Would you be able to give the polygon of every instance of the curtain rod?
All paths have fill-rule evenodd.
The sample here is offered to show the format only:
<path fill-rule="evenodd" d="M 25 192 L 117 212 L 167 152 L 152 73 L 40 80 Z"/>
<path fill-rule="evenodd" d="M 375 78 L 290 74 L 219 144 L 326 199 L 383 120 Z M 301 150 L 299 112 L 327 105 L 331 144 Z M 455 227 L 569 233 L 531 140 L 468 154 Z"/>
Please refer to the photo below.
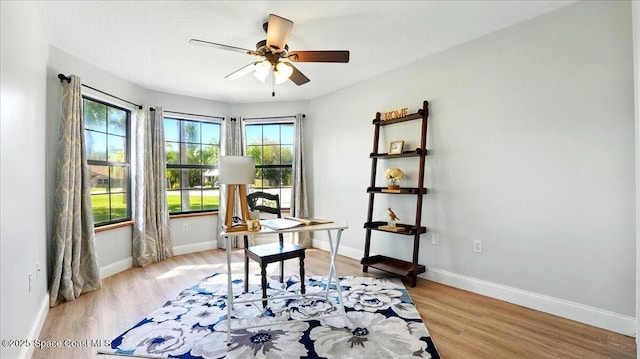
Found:
<path fill-rule="evenodd" d="M 103 94 L 119 100 L 137 107 L 138 109 L 142 109 L 144 107 L 142 106 L 134 103 L 121 98 L 108 93 L 90 86 L 85 84 L 80 84 L 83 86 Z M 60 73 L 59 75 L 58 73 L 58 78 L 62 81 L 66 80 L 69 84 L 71 82 L 71 78 L 66 76 L 65 75 Z"/>
<path fill-rule="evenodd" d="M 224 120 L 224 118 L 219 116 L 204 115 L 200 114 L 189 113 L 174 111 L 167 110 L 163 110 L 164 113 L 169 113 L 187 115 L 191 116 L 204 117 L 216 119 L 219 119 Z M 156 111 L 155 108 L 151 108 L 153 107 L 149 108 L 152 111 Z"/>
<path fill-rule="evenodd" d="M 243 118 L 243 120 L 254 120 L 273 119 L 279 119 L 290 118 L 294 118 L 297 116 L 295 115 L 290 115 L 288 116 L 281 116 L 263 117 L 251 117 Z M 304 114 L 302 114 L 302 117 L 304 118 L 307 116 Z"/>

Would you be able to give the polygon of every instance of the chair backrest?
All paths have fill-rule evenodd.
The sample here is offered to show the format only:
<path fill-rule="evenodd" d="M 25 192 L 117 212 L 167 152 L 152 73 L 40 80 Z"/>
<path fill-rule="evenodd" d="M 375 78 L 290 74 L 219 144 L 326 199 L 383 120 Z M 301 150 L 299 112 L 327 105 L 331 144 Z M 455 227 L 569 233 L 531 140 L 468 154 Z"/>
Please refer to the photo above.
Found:
<path fill-rule="evenodd" d="M 247 197 L 248 204 L 251 211 L 258 210 L 260 211 L 277 215 L 277 218 L 281 218 L 281 208 L 280 204 L 279 195 L 259 191 L 249 194 Z"/>
<path fill-rule="evenodd" d="M 247 200 L 249 207 L 251 211 L 257 210 L 271 214 L 275 214 L 277 218 L 281 218 L 281 210 L 279 198 L 279 195 L 259 191 L 247 195 Z M 246 248 L 249 246 L 248 241 L 248 236 L 244 235 L 244 247 Z M 283 240 L 283 234 L 279 232 L 279 242 L 282 246 Z"/>

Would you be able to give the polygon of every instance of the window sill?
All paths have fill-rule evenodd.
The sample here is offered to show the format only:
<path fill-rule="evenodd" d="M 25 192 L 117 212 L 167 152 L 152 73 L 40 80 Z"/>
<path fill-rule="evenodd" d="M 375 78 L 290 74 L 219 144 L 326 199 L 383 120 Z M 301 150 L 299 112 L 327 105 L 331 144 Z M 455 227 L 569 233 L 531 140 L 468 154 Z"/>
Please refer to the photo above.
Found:
<path fill-rule="evenodd" d="M 129 221 L 128 221 L 97 227 L 94 228 L 94 233 L 97 233 L 106 231 L 110 230 L 129 226 L 133 226 L 134 222 L 131 220 Z"/>
<path fill-rule="evenodd" d="M 210 216 L 218 216 L 219 212 L 217 211 L 213 211 L 215 212 L 210 212 L 190 213 L 180 214 L 170 215 L 170 219 L 176 219 L 193 217 Z M 289 214 L 290 214 L 290 209 L 282 209 L 281 211 L 282 215 Z"/>
<path fill-rule="evenodd" d="M 174 219 L 185 218 L 194 217 L 209 216 L 218 215 L 218 211 L 214 211 L 210 212 L 206 212 L 190 213 L 178 214 L 170 215 L 170 219 Z"/>

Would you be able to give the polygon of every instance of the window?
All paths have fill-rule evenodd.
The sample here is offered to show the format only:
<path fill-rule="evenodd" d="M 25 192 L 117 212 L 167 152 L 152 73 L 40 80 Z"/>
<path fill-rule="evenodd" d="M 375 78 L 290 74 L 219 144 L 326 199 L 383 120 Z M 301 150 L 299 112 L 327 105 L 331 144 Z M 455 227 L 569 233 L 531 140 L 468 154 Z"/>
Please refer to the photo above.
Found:
<path fill-rule="evenodd" d="M 247 155 L 255 158 L 256 164 L 256 179 L 254 184 L 254 188 L 262 191 L 280 195 L 281 208 L 290 208 L 291 191 L 292 181 L 292 171 L 294 144 L 294 126 L 293 122 L 287 122 L 285 123 L 249 123 L 245 125 L 246 149 Z"/>
<path fill-rule="evenodd" d="M 165 117 L 164 121 L 167 162 L 166 178 L 167 182 L 167 197 L 170 214 L 210 211 L 218 210 L 219 202 L 218 163 L 220 149 L 221 125 L 219 121 L 215 122 L 199 120 L 191 120 Z"/>
<path fill-rule="evenodd" d="M 94 221 L 96 226 L 131 220 L 130 201 L 130 146 L 129 135 L 130 111 L 125 109 L 89 98 L 83 96 L 83 116 L 85 131 L 85 140 L 90 179 L 92 208 Z"/>

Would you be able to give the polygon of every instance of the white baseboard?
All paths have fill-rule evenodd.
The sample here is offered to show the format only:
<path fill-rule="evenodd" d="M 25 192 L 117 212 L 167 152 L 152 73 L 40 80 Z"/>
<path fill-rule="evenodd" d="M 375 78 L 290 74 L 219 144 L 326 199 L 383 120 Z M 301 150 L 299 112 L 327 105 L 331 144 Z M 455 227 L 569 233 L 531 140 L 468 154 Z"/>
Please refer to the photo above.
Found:
<path fill-rule="evenodd" d="M 50 293 L 46 292 L 42 299 L 36 318 L 30 331 L 28 337 L 29 343 L 34 343 L 38 339 L 42 329 L 48 313 L 49 307 L 49 294 Z M 30 345 L 20 351 L 19 358 L 23 358 L 27 359 L 32 357 L 34 350 L 34 346 Z"/>
<path fill-rule="evenodd" d="M 128 258 L 100 267 L 100 275 L 102 279 L 106 278 L 113 275 L 128 269 L 133 266 L 133 262 L 132 258 Z M 193 244 L 177 246 L 173 247 L 174 255 L 179 255 L 197 252 L 217 248 L 216 242 L 208 241 Z"/>
<path fill-rule="evenodd" d="M 108 265 L 100 267 L 100 277 L 103 279 L 123 271 L 132 267 L 132 259 L 131 257 L 124 259 Z"/>
<path fill-rule="evenodd" d="M 428 267 L 426 273 L 420 276 L 433 281 L 489 297 L 501 300 L 590 325 L 626 335 L 635 336 L 636 319 L 632 317 L 589 306 L 578 303 L 519 289 L 473 278 L 434 268 Z"/>
<path fill-rule="evenodd" d="M 174 255 L 179 255 L 198 252 L 206 250 L 215 249 L 217 248 L 217 243 L 214 241 L 207 241 L 205 242 L 201 242 L 192 244 L 176 246 L 173 247 Z"/>
<path fill-rule="evenodd" d="M 511 303 L 572 320 L 608 330 L 630 336 L 636 337 L 636 318 L 557 298 L 494 283 L 434 268 L 427 267 L 427 272 L 419 276 L 432 281 Z M 362 250 L 341 246 L 339 250 L 339 254 L 355 259 L 360 260 L 362 256 Z M 313 239 L 313 247 L 324 250 L 329 252 L 330 247 L 327 240 L 319 240 Z"/>

